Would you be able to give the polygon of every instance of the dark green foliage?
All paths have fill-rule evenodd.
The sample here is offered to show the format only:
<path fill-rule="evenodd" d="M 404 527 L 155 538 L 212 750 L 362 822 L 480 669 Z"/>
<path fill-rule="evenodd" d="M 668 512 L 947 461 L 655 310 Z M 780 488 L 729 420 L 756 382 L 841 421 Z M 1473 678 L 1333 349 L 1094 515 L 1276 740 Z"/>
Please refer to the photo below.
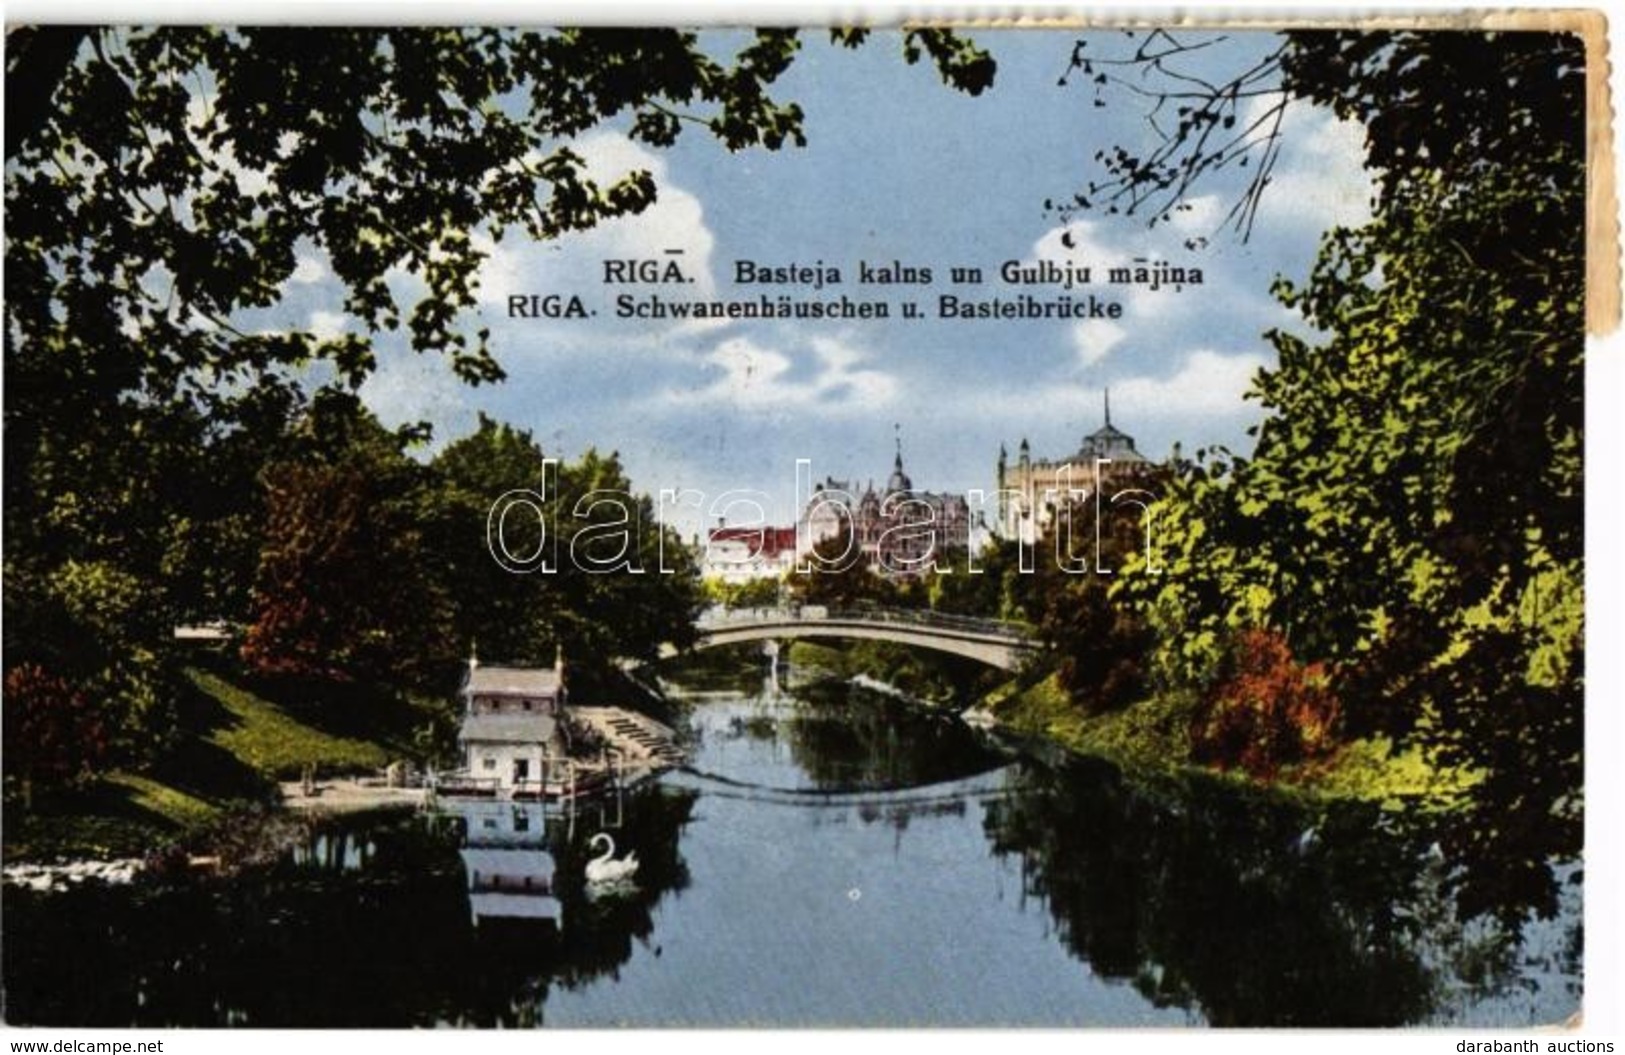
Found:
<path fill-rule="evenodd" d="M 896 599 L 898 588 L 892 579 L 876 572 L 853 538 L 849 527 L 844 525 L 840 533 L 818 542 L 804 562 L 807 566 L 804 571 L 800 566 L 789 578 L 791 592 L 797 603 L 826 606 L 836 611 L 850 611 L 866 607 L 883 607 Z"/>
<path fill-rule="evenodd" d="M 436 559 L 445 569 L 445 595 L 450 608 L 452 647 L 465 659 L 473 650 L 488 660 L 552 664 L 555 621 L 558 612 L 557 597 L 535 578 L 506 571 L 487 549 L 487 523 L 493 503 L 511 490 L 540 490 L 544 485 L 544 456 L 529 434 L 481 416 L 477 431 L 450 444 L 430 464 L 436 485 L 426 496 L 423 524 Z M 516 515 L 503 528 L 511 549 L 526 554 L 541 542 L 534 520 Z"/>
<path fill-rule="evenodd" d="M 726 608 L 746 609 L 772 607 L 778 603 L 782 590 L 786 589 L 785 582 L 776 578 L 760 577 L 737 583 L 730 583 L 715 579 L 707 580 L 704 585 L 708 600 Z"/>
<path fill-rule="evenodd" d="M 1206 689 L 1220 676 L 1228 641 L 1246 627 L 1279 634 L 1298 662 L 1325 664 L 1349 731 L 1421 742 L 1441 761 L 1482 775 L 1468 793 L 1449 847 L 1471 864 L 1462 892 L 1465 910 L 1553 905 L 1548 862 L 1577 854 L 1581 846 L 1583 313 L 1584 216 L 1583 55 L 1578 38 L 1552 34 L 1300 32 L 1275 56 L 1283 97 L 1313 100 L 1365 125 L 1368 162 L 1381 168 L 1374 220 L 1357 230 L 1331 230 L 1308 283 L 1276 288 L 1315 336 L 1270 333 L 1279 358 L 1253 389 L 1266 410 L 1252 458 L 1202 458 L 1173 482 L 1161 512 L 1165 575 L 1125 577 L 1120 592 L 1157 630 L 1156 671 L 1167 687 Z M 1188 153 L 1206 149 L 1198 135 L 1182 143 Z"/>
<path fill-rule="evenodd" d="M 1116 507 L 1092 501 L 1077 502 L 1058 511 L 1057 520 L 1036 548 L 1042 552 L 1034 554 L 1035 581 L 1033 585 L 1040 634 L 1053 659 L 1060 683 L 1086 715 L 1118 710 L 1143 698 L 1147 690 L 1147 657 L 1154 638 L 1141 614 L 1111 597 L 1110 586 L 1128 563 L 1146 549 L 1147 525 L 1144 513 L 1132 507 Z M 1142 482 L 1152 495 L 1161 489 L 1161 473 Z"/>
<path fill-rule="evenodd" d="M 374 368 L 376 336 L 396 332 L 476 385 L 504 376 L 486 335 L 467 326 L 487 238 L 556 238 L 648 207 L 658 191 L 646 170 L 601 186 L 589 179 L 571 140 L 615 120 L 629 122 L 632 137 L 662 147 L 696 124 L 730 150 L 804 143 L 802 109 L 770 94 L 802 44 L 795 31 L 760 30 L 730 58 L 710 55 L 694 33 L 677 30 L 68 26 L 15 28 L 7 37 L 4 470 L 6 667 L 39 662 L 95 704 L 121 758 L 145 765 L 172 739 L 176 668 L 168 633 L 176 623 L 219 620 L 252 627 L 247 652 L 259 667 L 312 678 L 425 678 L 478 637 L 526 659 L 542 648 L 536 620 L 583 653 L 649 655 L 694 599 L 685 573 L 608 586 L 602 577 L 492 590 L 492 609 L 472 611 L 491 573 L 471 547 L 431 548 L 484 532 L 484 481 L 455 467 L 446 493 L 402 454 L 423 429 L 388 436 L 348 402 Z M 344 289 L 347 331 L 331 338 L 302 328 L 266 330 L 252 312 L 279 307 L 302 254 L 325 254 Z M 908 62 L 928 53 L 948 84 L 974 94 L 991 82 L 993 61 L 946 30 L 914 29 L 903 36 Z M 615 459 L 590 455 L 564 476 L 569 497 L 626 483 Z M 652 565 L 659 536 L 643 499 L 636 560 Z M 403 272 L 420 280 L 404 298 L 388 279 Z M 833 40 L 852 47 L 863 34 L 836 31 Z M 511 454 L 519 440 L 509 434 L 492 445 Z"/>

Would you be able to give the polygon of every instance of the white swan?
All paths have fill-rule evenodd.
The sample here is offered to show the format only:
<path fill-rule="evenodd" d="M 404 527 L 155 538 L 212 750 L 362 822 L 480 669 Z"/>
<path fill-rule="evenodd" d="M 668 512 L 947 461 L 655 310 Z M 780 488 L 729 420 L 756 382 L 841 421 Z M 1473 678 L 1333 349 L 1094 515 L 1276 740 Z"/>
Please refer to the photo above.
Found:
<path fill-rule="evenodd" d="M 619 860 L 614 859 L 615 847 L 612 839 L 607 833 L 601 832 L 592 837 L 589 846 L 597 846 L 601 840 L 606 847 L 598 857 L 589 861 L 585 868 L 585 878 L 589 884 L 606 884 L 624 880 L 630 880 L 640 865 L 634 852 Z"/>

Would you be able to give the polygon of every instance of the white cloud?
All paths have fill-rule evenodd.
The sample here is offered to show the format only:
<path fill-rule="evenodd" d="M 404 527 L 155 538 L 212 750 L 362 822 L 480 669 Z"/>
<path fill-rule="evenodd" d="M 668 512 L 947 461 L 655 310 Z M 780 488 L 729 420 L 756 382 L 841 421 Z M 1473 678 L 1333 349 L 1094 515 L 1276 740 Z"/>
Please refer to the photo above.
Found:
<path fill-rule="evenodd" d="M 1274 226 L 1307 227 L 1318 233 L 1336 225 L 1353 226 L 1368 222 L 1373 191 L 1373 175 L 1364 169 L 1364 129 L 1358 122 L 1340 120 L 1330 111 L 1300 100 L 1288 104 L 1280 126 L 1285 146 L 1261 201 L 1256 226 L 1261 230 Z M 1267 98 L 1254 101 L 1254 110 L 1260 111 L 1270 103 Z"/>
<path fill-rule="evenodd" d="M 1103 280 L 1105 269 L 1130 263 L 1134 252 L 1125 250 L 1125 243 L 1103 241 L 1101 237 L 1105 226 L 1101 221 L 1075 220 L 1067 224 L 1050 229 L 1034 244 L 1033 255 L 1036 260 L 1094 268 L 1097 282 Z"/>
<path fill-rule="evenodd" d="M 693 391 L 671 393 L 671 401 L 682 404 L 722 404 L 738 412 L 790 411 L 815 408 L 824 413 L 867 413 L 888 405 L 897 393 L 897 379 L 890 374 L 867 366 L 867 353 L 832 337 L 817 336 L 806 341 L 807 354 L 798 359 L 785 351 L 764 346 L 747 337 L 725 339 L 702 357 L 712 381 Z"/>
<path fill-rule="evenodd" d="M 295 267 L 288 280 L 290 284 L 306 285 L 321 282 L 333 276 L 325 261 L 318 256 L 301 253 L 296 258 Z"/>
<path fill-rule="evenodd" d="M 1091 284 L 1073 289 L 1073 295 L 1088 291 L 1123 304 L 1122 324 L 1098 321 L 1076 323 L 1069 332 L 1081 367 L 1096 366 L 1132 332 L 1140 340 L 1150 335 L 1168 335 L 1192 323 L 1210 327 L 1219 316 L 1255 313 L 1264 295 L 1238 288 L 1214 253 L 1186 249 L 1187 239 L 1211 232 L 1223 215 L 1219 196 L 1206 195 L 1190 199 L 1190 210 L 1179 212 L 1168 223 L 1152 228 L 1142 224 L 1107 225 L 1104 221 L 1079 220 L 1048 230 L 1032 247 L 1035 260 L 1090 269 Z M 1202 283 L 1181 288 L 1159 284 L 1155 290 L 1147 284 L 1114 284 L 1108 275 L 1113 268 L 1155 266 L 1160 263 L 1187 271 L 1201 270 Z"/>
<path fill-rule="evenodd" d="M 434 428 L 435 441 L 440 444 L 459 431 L 467 431 L 473 414 L 468 401 L 468 390 L 453 374 L 442 357 L 398 351 L 381 355 L 378 368 L 361 386 L 359 395 L 385 425 L 392 428 L 422 421 L 429 422 Z"/>
<path fill-rule="evenodd" d="M 1167 226 L 1184 238 L 1207 236 L 1223 221 L 1224 207 L 1218 194 L 1206 194 L 1186 199 L 1168 216 Z"/>
<path fill-rule="evenodd" d="M 1070 330 L 1071 341 L 1077 351 L 1079 364 L 1085 368 L 1097 365 L 1127 336 L 1128 331 L 1123 327 L 1106 320 L 1093 320 L 1075 323 Z"/>
<path fill-rule="evenodd" d="M 1111 268 L 1133 265 L 1137 262 L 1188 257 L 1184 244 L 1190 237 L 1209 234 L 1222 220 L 1225 205 L 1218 194 L 1207 194 L 1189 198 L 1162 224 L 1119 223 L 1109 226 L 1101 220 L 1078 220 L 1050 229 L 1034 244 L 1033 253 L 1036 259 L 1092 267 L 1096 284 L 1105 281 L 1105 272 Z"/>
<path fill-rule="evenodd" d="M 1232 414 L 1255 405 L 1244 403 L 1242 398 L 1256 373 L 1264 364 L 1263 356 L 1253 353 L 1227 355 L 1208 349 L 1199 349 L 1190 353 L 1175 374 L 1161 378 L 1140 376 L 1114 381 L 1111 386 L 1113 400 L 1125 413 L 1147 418 L 1195 415 Z"/>
<path fill-rule="evenodd" d="M 339 336 L 345 332 L 346 317 L 339 313 L 323 310 L 316 310 L 309 315 L 308 328 L 319 340 L 330 340 Z"/>
<path fill-rule="evenodd" d="M 475 248 L 486 255 L 480 267 L 477 298 L 480 303 L 494 305 L 506 305 L 509 295 L 535 291 L 536 282 L 526 277 L 534 269 L 526 265 L 537 251 L 537 247 L 514 244 L 511 240 L 499 243 L 484 235 L 475 235 L 472 240 Z"/>
<path fill-rule="evenodd" d="M 622 259 L 676 260 L 694 283 L 684 287 L 686 297 L 705 297 L 716 289 L 711 265 L 715 239 L 706 222 L 700 199 L 669 180 L 665 158 L 620 135 L 608 132 L 591 134 L 572 146 L 585 162 L 585 173 L 603 188 L 638 170 L 647 170 L 656 181 L 656 201 L 641 213 L 606 220 L 587 231 L 568 233 L 551 242 L 531 242 L 521 233 L 510 233 L 501 244 L 480 236 L 475 244 L 489 255 L 481 269 L 479 299 L 482 304 L 505 306 L 509 294 L 540 292 L 584 292 L 603 289 L 603 261 Z"/>
<path fill-rule="evenodd" d="M 641 169 L 649 171 L 656 182 L 657 200 L 641 213 L 600 223 L 581 240 L 606 258 L 655 256 L 671 250 L 682 250 L 682 268 L 696 279 L 696 292 L 703 293 L 715 288 L 711 272 L 711 256 L 716 240 L 705 222 L 703 206 L 696 196 L 670 182 L 664 158 L 622 136 L 603 132 L 583 139 L 577 149 L 586 161 L 587 174 L 603 186 Z"/>

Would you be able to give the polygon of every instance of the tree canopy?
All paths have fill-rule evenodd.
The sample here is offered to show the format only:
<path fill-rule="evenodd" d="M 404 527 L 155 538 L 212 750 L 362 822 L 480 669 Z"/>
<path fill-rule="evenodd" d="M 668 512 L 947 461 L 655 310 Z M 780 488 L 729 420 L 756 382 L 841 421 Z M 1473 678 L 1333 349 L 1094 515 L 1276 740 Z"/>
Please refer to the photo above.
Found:
<path fill-rule="evenodd" d="M 369 339 L 353 334 L 325 339 L 309 332 L 250 333 L 233 327 L 233 313 L 276 303 L 304 245 L 323 248 L 347 291 L 345 310 L 372 334 L 405 327 L 416 350 L 446 354 L 458 375 L 474 383 L 503 376 L 483 333 L 464 333 L 460 312 L 471 304 L 482 258 L 476 234 L 498 239 L 511 230 L 545 240 L 648 207 L 658 193 L 650 173 L 636 170 L 603 187 L 588 177 L 575 138 L 609 121 L 654 146 L 668 146 L 692 123 L 732 150 L 805 143 L 802 109 L 769 93 L 801 47 L 794 30 L 759 30 L 727 62 L 711 57 L 693 32 L 666 30 L 335 29 L 158 27 L 127 30 L 49 27 L 18 29 L 8 39 L 7 340 L 43 371 L 71 357 L 87 379 L 160 398 L 226 399 L 230 385 L 278 368 L 325 361 L 353 385 L 374 363 Z M 903 36 L 909 62 L 928 54 L 949 84 L 976 93 L 992 81 L 993 60 L 945 30 L 917 29 Z M 393 271 L 420 278 L 422 291 L 408 303 L 389 283 Z M 832 38 L 850 47 L 863 41 L 862 31 L 835 31 Z"/>
<path fill-rule="evenodd" d="M 1277 363 L 1259 375 L 1251 393 L 1266 410 L 1250 458 L 1212 451 L 1173 482 L 1160 512 L 1163 576 L 1124 576 L 1117 595 L 1143 611 L 1156 629 L 1155 666 L 1165 686 L 1195 687 L 1217 705 L 1239 650 L 1279 634 L 1272 664 L 1309 664 L 1326 673 L 1339 698 L 1315 708 L 1338 711 L 1351 730 L 1422 743 L 1441 761 L 1473 773 L 1451 840 L 1464 859 L 1496 861 L 1465 876 L 1467 906 L 1551 905 L 1550 859 L 1577 855 L 1581 841 L 1582 612 L 1583 554 L 1584 55 L 1579 38 L 1553 33 L 1291 32 L 1264 62 L 1220 83 L 1183 78 L 1176 63 L 1195 46 L 1159 30 L 1128 55 L 1104 61 L 1080 45 L 1073 65 L 1105 86 L 1127 68 L 1162 78 L 1178 122 L 1152 152 L 1108 155 L 1108 173 L 1073 204 L 1148 211 L 1156 222 L 1218 170 L 1252 161 L 1255 169 L 1232 216 L 1245 231 L 1279 148 L 1279 115 L 1292 100 L 1313 102 L 1360 123 L 1378 189 L 1373 219 L 1361 228 L 1330 230 L 1307 282 L 1277 282 L 1279 300 L 1302 315 L 1307 333 L 1271 332 Z M 1303 685 L 1302 671 L 1276 683 Z"/>
<path fill-rule="evenodd" d="M 517 479 L 540 454 L 526 434 L 490 423 L 428 468 L 407 456 L 425 429 L 384 430 L 352 398 L 376 364 L 375 341 L 392 334 L 475 385 L 503 378 L 496 352 L 468 317 L 489 245 L 506 237 L 555 239 L 649 207 L 660 192 L 649 171 L 629 171 L 602 185 L 587 175 L 580 137 L 602 128 L 663 148 L 691 128 L 731 151 L 805 144 L 803 109 L 773 92 L 804 43 L 798 31 L 771 29 L 722 35 L 724 53 L 678 29 L 155 27 L 33 26 L 8 32 L 6 78 L 5 417 L 6 659 L 43 707 L 91 700 L 127 761 L 139 763 L 172 693 L 169 631 L 178 621 L 223 619 L 250 627 L 248 656 L 259 669 L 313 676 L 401 678 L 475 640 L 526 652 L 538 648 L 537 617 L 582 646 L 644 655 L 683 629 L 696 587 L 683 575 L 629 577 L 613 586 L 589 575 L 505 585 L 504 603 L 476 613 L 454 587 L 467 575 L 490 577 L 489 556 L 447 544 L 449 515 L 467 514 L 455 533 L 482 541 L 487 508 L 468 496 L 484 479 L 470 462 L 490 455 L 490 475 Z M 284 322 L 277 313 L 303 256 L 330 261 L 351 325 L 335 337 Z M 926 61 L 954 88 L 977 94 L 991 82 L 995 66 L 986 54 L 945 29 L 914 29 L 899 38 L 906 63 Z M 563 473 L 566 492 L 631 487 L 616 458 L 590 453 Z M 646 562 L 661 539 L 646 515 L 636 542 Z M 858 47 L 866 31 L 834 30 L 831 46 Z M 35 721 L 7 723 L 8 753 L 14 731 L 49 727 Z"/>

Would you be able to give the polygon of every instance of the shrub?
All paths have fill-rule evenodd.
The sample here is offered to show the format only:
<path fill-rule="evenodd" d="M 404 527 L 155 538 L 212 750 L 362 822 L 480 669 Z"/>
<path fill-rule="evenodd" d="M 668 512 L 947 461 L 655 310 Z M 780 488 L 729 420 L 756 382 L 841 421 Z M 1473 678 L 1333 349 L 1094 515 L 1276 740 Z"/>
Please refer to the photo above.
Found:
<path fill-rule="evenodd" d="M 8 776 L 21 778 L 25 802 L 31 801 L 34 784 L 61 786 L 75 784 L 93 775 L 94 767 L 108 754 L 109 740 L 101 714 L 83 692 L 38 665 L 26 663 L 10 669 L 4 677 L 4 767 Z"/>
<path fill-rule="evenodd" d="M 1229 644 L 1221 675 L 1205 697 L 1191 726 L 1192 755 L 1196 760 L 1226 768 L 1239 768 L 1258 778 L 1272 777 L 1285 765 L 1327 758 L 1336 749 L 1342 712 L 1323 663 L 1297 663 L 1284 637 L 1274 630 L 1251 628 L 1236 635 Z"/>

